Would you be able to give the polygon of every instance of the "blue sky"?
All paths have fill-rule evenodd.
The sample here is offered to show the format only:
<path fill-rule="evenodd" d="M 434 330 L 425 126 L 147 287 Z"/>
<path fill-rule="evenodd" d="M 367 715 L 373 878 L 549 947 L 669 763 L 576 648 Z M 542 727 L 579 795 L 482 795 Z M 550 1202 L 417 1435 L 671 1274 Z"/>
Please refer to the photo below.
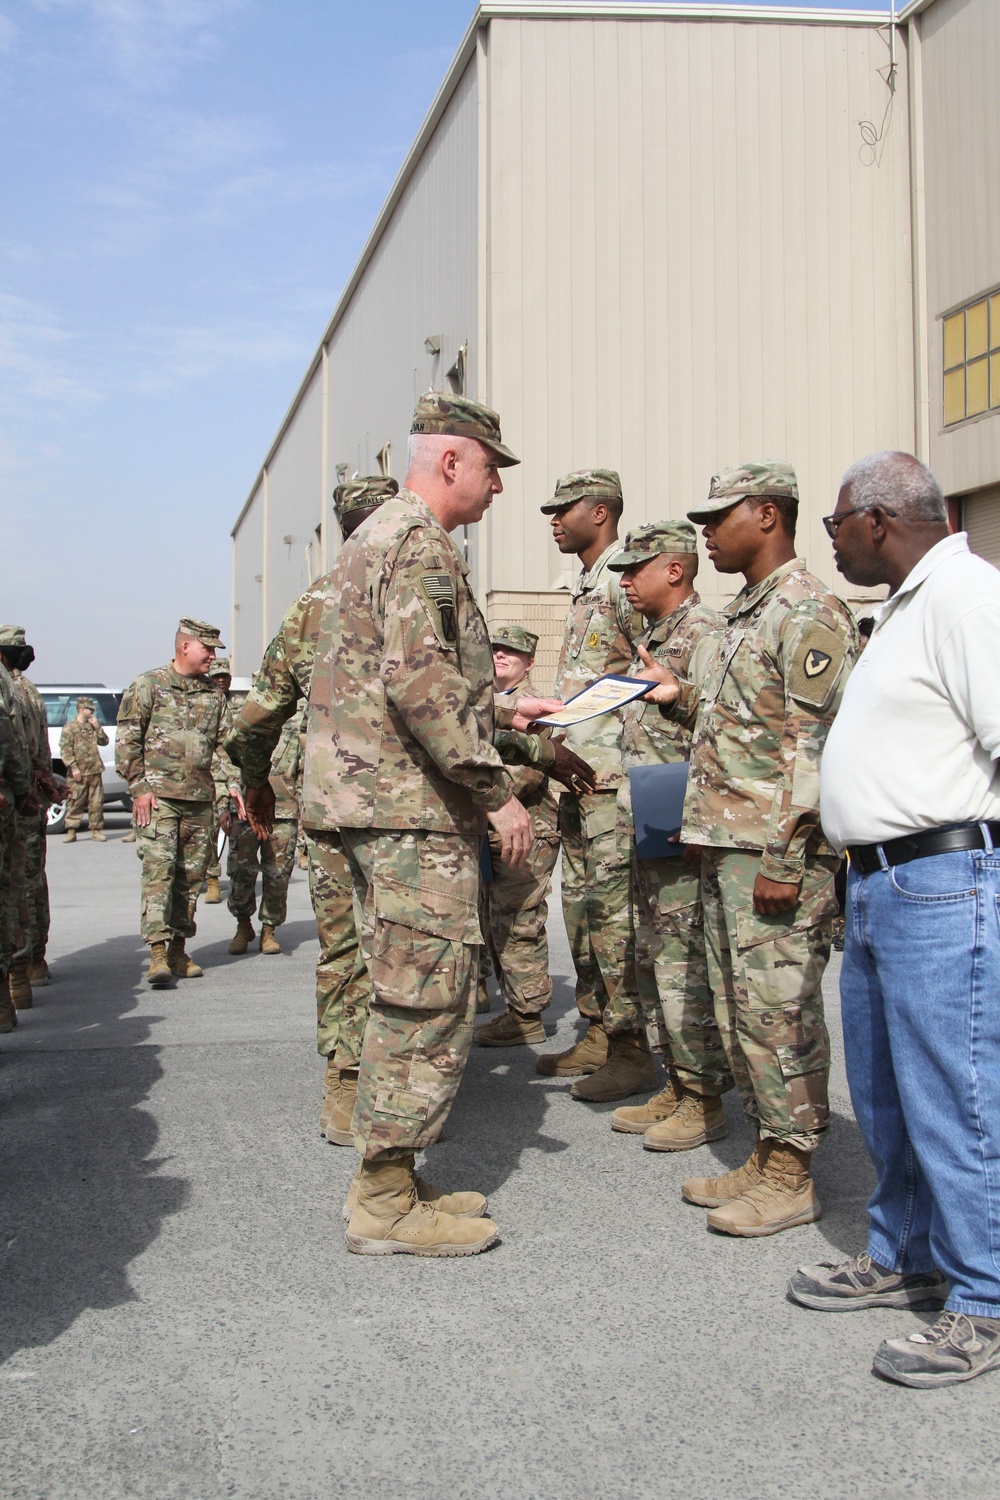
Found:
<path fill-rule="evenodd" d="M 37 651 L 34 679 L 126 683 L 139 671 L 167 660 L 177 617 L 194 613 L 229 629 L 231 525 L 382 202 L 474 10 L 473 0 L 367 0 L 0 0 L 0 521 L 3 557 L 0 620 L 25 624 Z M 883 4 L 854 0 L 843 8 L 883 9 Z"/>

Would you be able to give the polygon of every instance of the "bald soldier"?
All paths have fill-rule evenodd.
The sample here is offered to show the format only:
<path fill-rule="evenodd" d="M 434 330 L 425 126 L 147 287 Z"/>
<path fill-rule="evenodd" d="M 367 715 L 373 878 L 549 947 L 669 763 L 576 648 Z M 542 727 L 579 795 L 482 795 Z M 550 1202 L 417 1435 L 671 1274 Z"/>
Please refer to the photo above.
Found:
<path fill-rule="evenodd" d="M 153 988 L 169 987 L 175 978 L 199 978 L 204 971 L 186 954 L 186 941 L 196 933 L 194 912 L 210 854 L 216 789 L 212 761 L 223 754 L 227 710 L 223 696 L 211 686 L 206 676 L 218 649 L 223 649 L 218 628 L 187 616 L 178 623 L 172 662 L 138 676 L 123 695 L 117 721 L 116 766 L 131 794 L 138 852 L 142 866 L 142 940 L 151 948 L 147 980 Z M 227 762 L 226 781 L 236 781 L 236 772 Z"/>
<path fill-rule="evenodd" d="M 794 553 L 799 488 L 790 464 L 745 463 L 712 476 L 707 500 L 687 513 L 703 526 L 709 554 L 718 572 L 743 574 L 746 584 L 724 612 L 724 629 L 692 654 L 686 682 L 650 658 L 644 674 L 665 685 L 647 696 L 676 705 L 673 713 L 693 726 L 691 764 L 681 837 L 700 870 L 708 969 L 719 1027 L 748 1119 L 757 1132 L 757 1145 L 745 1165 L 718 1178 L 689 1178 L 681 1189 L 686 1200 L 709 1207 L 709 1226 L 736 1236 L 764 1236 L 820 1218 L 821 1208 L 811 1177 L 812 1154 L 828 1127 L 829 1046 L 821 990 L 837 907 L 833 878 L 840 861 L 823 834 L 819 818 L 819 761 L 857 649 L 857 632 L 849 609 Z"/>

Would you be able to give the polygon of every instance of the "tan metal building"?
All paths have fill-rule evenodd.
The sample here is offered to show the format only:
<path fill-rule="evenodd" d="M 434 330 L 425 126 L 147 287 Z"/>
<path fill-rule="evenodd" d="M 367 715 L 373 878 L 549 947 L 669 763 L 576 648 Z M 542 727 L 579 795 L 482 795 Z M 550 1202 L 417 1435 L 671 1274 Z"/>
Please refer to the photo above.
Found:
<path fill-rule="evenodd" d="M 539 509 L 561 472 L 597 464 L 622 472 L 627 525 L 684 513 L 719 466 L 748 457 L 782 457 L 795 463 L 803 497 L 798 550 L 844 593 L 820 520 L 835 504 L 838 477 L 855 457 L 884 446 L 914 450 L 933 464 L 977 548 L 1000 563 L 1000 129 L 995 67 L 1000 50 L 999 0 L 916 0 L 891 23 L 888 14 L 743 6 L 493 0 L 480 6 L 370 236 L 233 530 L 234 669 L 251 672 L 290 602 L 333 563 L 339 542 L 330 499 L 338 477 L 381 470 L 403 477 L 409 416 L 422 389 L 461 389 L 500 411 L 505 439 L 524 458 L 484 521 L 465 538 L 476 587 L 491 621 L 518 621 L 541 633 L 539 682 L 551 679 L 574 561 L 558 554 Z M 698 586 L 715 603 L 734 591 L 705 564 Z"/>

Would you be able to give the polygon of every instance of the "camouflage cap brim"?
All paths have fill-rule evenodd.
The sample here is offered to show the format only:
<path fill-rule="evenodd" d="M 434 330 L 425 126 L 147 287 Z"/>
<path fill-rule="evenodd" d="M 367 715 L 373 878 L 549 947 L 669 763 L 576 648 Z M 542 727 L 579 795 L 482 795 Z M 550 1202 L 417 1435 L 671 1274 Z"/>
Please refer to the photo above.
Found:
<path fill-rule="evenodd" d="M 412 435 L 440 435 L 471 438 L 477 440 L 491 452 L 498 467 L 518 465 L 521 461 L 502 441 L 499 417 L 494 411 L 466 397 L 448 395 L 442 392 L 428 391 L 417 402 L 410 429 Z"/>

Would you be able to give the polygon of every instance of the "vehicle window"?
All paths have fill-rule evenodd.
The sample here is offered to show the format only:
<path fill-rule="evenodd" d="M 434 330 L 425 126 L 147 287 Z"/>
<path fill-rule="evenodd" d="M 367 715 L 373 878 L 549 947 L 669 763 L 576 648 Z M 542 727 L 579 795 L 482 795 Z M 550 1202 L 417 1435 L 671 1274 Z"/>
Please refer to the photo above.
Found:
<path fill-rule="evenodd" d="M 46 705 L 48 724 L 49 728 L 60 728 L 77 716 L 76 702 L 78 693 L 54 693 L 42 691 L 41 695 Z M 105 726 L 113 726 L 116 722 L 119 701 L 119 695 L 107 692 L 90 694 L 96 705 L 96 716 L 99 723 Z"/>

